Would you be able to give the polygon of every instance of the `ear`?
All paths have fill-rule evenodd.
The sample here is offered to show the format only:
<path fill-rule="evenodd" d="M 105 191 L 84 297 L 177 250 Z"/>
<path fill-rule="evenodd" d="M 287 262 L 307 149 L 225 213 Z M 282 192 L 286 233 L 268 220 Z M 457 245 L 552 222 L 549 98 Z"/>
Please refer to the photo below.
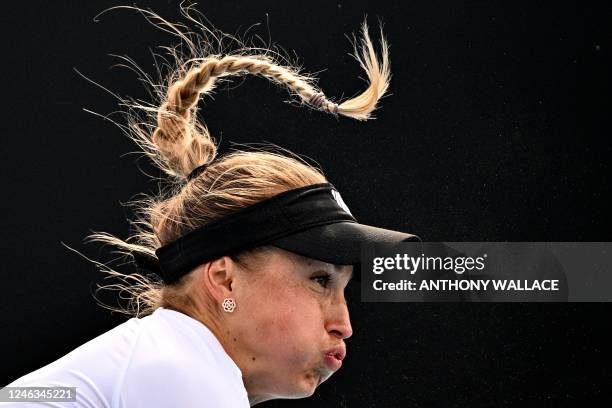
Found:
<path fill-rule="evenodd" d="M 220 302 L 224 299 L 232 296 L 233 286 L 236 276 L 236 266 L 230 257 L 225 256 L 209 262 L 204 265 L 203 278 L 204 284 L 210 293 L 216 300 Z"/>

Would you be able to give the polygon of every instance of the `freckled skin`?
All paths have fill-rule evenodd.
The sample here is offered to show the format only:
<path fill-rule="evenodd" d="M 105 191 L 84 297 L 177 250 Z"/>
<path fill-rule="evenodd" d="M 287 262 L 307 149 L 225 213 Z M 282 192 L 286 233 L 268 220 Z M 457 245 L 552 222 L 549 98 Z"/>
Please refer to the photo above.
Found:
<path fill-rule="evenodd" d="M 333 372 L 325 365 L 324 352 L 332 347 L 343 345 L 344 340 L 353 334 L 343 291 L 352 273 L 352 266 L 338 266 L 302 257 L 282 250 L 272 252 L 261 271 L 237 271 L 231 294 L 237 302 L 237 309 L 220 323 L 230 328 L 231 337 L 237 341 L 224 342 L 224 347 L 240 368 L 252 405 L 269 399 L 280 398 L 300 398 L 312 395 L 319 384 L 329 378 Z M 324 287 L 320 281 L 312 279 L 330 273 L 333 279 Z"/>

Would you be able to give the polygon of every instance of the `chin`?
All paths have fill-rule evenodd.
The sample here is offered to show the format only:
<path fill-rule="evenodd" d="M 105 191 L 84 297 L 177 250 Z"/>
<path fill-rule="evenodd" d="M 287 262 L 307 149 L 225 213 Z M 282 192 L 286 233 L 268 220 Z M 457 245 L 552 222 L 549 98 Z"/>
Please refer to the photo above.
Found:
<path fill-rule="evenodd" d="M 292 384 L 291 390 L 285 398 L 292 399 L 296 399 L 305 398 L 309 397 L 313 395 L 316 389 L 327 377 L 324 377 L 321 373 L 317 372 L 313 372 L 305 375 L 301 380 L 296 383 Z"/>
<path fill-rule="evenodd" d="M 313 369 L 305 372 L 302 372 L 295 377 L 293 377 L 293 381 L 289 384 L 285 383 L 282 387 L 283 391 L 277 393 L 277 398 L 292 399 L 298 399 L 311 397 L 315 392 L 318 386 L 329 378 L 334 373 L 324 369 Z"/>

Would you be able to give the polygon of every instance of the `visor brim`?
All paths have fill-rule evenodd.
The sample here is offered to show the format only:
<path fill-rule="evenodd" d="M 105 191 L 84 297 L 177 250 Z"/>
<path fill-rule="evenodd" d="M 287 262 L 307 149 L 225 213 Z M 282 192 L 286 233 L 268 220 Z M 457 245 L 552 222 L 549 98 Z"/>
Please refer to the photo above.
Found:
<path fill-rule="evenodd" d="M 421 238 L 416 235 L 372 226 L 353 222 L 339 222 L 315 227 L 275 240 L 270 244 L 285 250 L 322 261 L 338 265 L 358 265 L 361 261 L 361 247 L 362 243 L 375 244 L 393 244 L 403 242 L 421 242 Z"/>

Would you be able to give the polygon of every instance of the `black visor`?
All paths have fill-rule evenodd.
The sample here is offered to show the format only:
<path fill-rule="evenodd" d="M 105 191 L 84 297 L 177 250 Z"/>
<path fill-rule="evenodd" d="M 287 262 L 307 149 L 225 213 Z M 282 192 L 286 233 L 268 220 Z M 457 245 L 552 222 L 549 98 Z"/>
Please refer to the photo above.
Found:
<path fill-rule="evenodd" d="M 352 215 L 335 187 L 330 183 L 320 183 L 286 191 L 272 197 L 213 221 L 156 250 L 157 260 L 145 259 L 141 256 L 135 256 L 136 263 L 160 275 L 166 283 L 174 282 L 200 264 L 248 249 L 264 245 L 272 245 L 304 256 L 339 265 L 357 265 L 360 261 L 361 243 L 395 243 L 407 241 L 421 241 L 416 235 L 359 224 Z"/>
<path fill-rule="evenodd" d="M 305 256 L 338 265 L 354 265 L 361 262 L 361 243 L 394 243 L 414 241 L 422 241 L 419 237 L 415 235 L 371 226 L 354 222 L 339 222 L 309 229 L 274 241 L 271 245 Z"/>

